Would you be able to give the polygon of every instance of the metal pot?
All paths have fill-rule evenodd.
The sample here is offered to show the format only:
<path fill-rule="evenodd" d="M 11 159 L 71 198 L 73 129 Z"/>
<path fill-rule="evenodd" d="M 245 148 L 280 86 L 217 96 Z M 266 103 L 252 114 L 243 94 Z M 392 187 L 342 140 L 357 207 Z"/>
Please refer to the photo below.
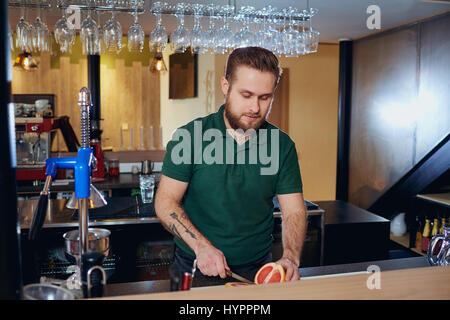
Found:
<path fill-rule="evenodd" d="M 89 252 L 93 252 L 102 253 L 106 256 L 108 256 L 110 247 L 109 241 L 110 241 L 109 237 L 111 233 L 108 229 L 94 228 L 88 228 L 88 240 Z M 74 257 L 78 260 L 79 252 L 79 230 L 77 229 L 68 232 L 63 235 L 65 242 L 65 249 L 68 254 Z"/>

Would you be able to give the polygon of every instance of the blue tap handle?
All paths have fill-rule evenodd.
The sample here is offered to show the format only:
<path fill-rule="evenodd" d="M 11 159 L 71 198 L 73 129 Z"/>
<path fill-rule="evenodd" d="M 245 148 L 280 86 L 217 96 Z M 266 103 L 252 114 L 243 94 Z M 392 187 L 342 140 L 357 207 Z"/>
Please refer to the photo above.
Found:
<path fill-rule="evenodd" d="M 46 174 L 47 176 L 51 175 L 53 179 L 56 175 L 58 169 L 74 169 L 75 177 L 75 196 L 78 198 L 89 198 L 90 194 L 90 185 L 91 169 L 93 161 L 93 152 L 92 148 L 88 147 L 89 148 L 79 148 L 77 157 L 54 158 L 50 158 L 46 159 Z"/>

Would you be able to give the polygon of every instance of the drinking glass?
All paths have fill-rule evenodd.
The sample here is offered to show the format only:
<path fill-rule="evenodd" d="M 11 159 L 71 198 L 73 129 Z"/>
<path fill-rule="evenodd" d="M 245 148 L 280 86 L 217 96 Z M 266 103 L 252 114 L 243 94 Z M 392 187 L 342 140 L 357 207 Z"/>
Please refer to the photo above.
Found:
<path fill-rule="evenodd" d="M 45 51 L 47 47 L 48 35 L 48 29 L 43 23 L 40 16 L 41 11 L 40 9 L 40 5 L 41 1 L 37 1 L 37 16 L 34 22 L 31 27 L 32 49 L 32 50 L 37 52 L 44 51 Z"/>
<path fill-rule="evenodd" d="M 250 22 L 250 15 L 254 12 L 255 8 L 251 6 L 243 6 L 240 10 L 238 15 L 237 15 L 236 19 L 241 20 L 243 19 L 244 21 L 243 27 L 234 35 L 233 39 L 234 43 L 232 47 L 237 48 L 252 46 L 256 45 L 255 36 L 250 30 L 249 24 Z"/>
<path fill-rule="evenodd" d="M 123 35 L 122 28 L 118 20 L 116 19 L 114 5 L 111 13 L 111 17 L 105 24 L 103 30 L 103 36 L 107 51 L 119 53 L 122 47 L 122 37 Z"/>
<path fill-rule="evenodd" d="M 230 17 L 234 11 L 234 6 L 230 5 L 225 5 L 221 7 L 219 14 L 223 17 L 224 23 L 222 27 L 219 30 L 217 34 L 217 44 L 214 49 L 214 52 L 218 54 L 223 54 L 233 46 L 233 39 L 234 35 L 229 26 Z"/>
<path fill-rule="evenodd" d="M 66 10 L 62 8 L 62 17 L 56 23 L 54 29 L 54 34 L 56 43 L 58 44 L 62 53 L 67 53 L 65 52 L 71 53 L 71 48 L 75 40 L 76 32 L 73 25 L 67 20 L 66 15 Z"/>
<path fill-rule="evenodd" d="M 220 6 L 218 6 L 214 4 L 209 4 L 206 9 L 209 14 L 209 26 L 205 34 L 205 46 L 209 52 L 213 53 L 216 46 L 216 42 L 218 39 L 218 35 L 219 31 L 216 29 L 214 19 L 215 21 L 215 13 L 219 7 Z"/>
<path fill-rule="evenodd" d="M 206 52 L 207 48 L 205 44 L 206 42 L 206 34 L 203 30 L 200 23 L 201 18 L 203 14 L 204 9 L 204 5 L 200 4 L 192 4 L 192 8 L 194 12 L 194 26 L 191 32 L 191 49 L 194 54 L 201 54 Z"/>
<path fill-rule="evenodd" d="M 31 38 L 32 40 L 31 28 L 30 23 L 26 22 L 24 17 L 25 15 L 25 11 L 24 0 L 21 0 L 21 16 L 16 26 L 16 47 L 20 49 L 22 51 L 31 52 L 32 47 Z"/>
<path fill-rule="evenodd" d="M 262 26 L 256 34 L 256 42 L 258 46 L 266 49 L 272 51 L 276 51 L 276 45 L 272 44 L 275 42 L 278 35 L 278 30 L 272 30 L 271 23 L 271 16 L 275 8 L 269 5 L 263 8 L 256 13 L 262 17 L 262 22 L 263 20 Z"/>
<path fill-rule="evenodd" d="M 10 25 L 8 25 L 8 30 L 9 42 L 10 50 L 13 51 L 14 49 L 13 35 L 12 32 Z"/>
<path fill-rule="evenodd" d="M 271 34 L 271 45 L 273 53 L 280 57 L 281 57 L 284 48 L 283 47 L 283 39 L 282 32 L 279 31 L 282 27 L 284 24 L 282 14 L 278 9 L 274 7 L 271 11 L 271 14 L 269 15 L 270 25 L 269 29 Z"/>
<path fill-rule="evenodd" d="M 188 9 L 188 5 L 184 3 L 177 3 L 175 11 L 175 16 L 177 17 L 179 24 L 177 28 L 173 32 L 171 36 L 171 44 L 174 51 L 180 53 L 184 53 L 187 48 L 190 44 L 190 35 L 188 30 L 184 24 L 184 14 L 186 9 Z"/>
<path fill-rule="evenodd" d="M 106 51 L 106 45 L 104 39 L 104 34 L 103 29 L 101 26 L 100 15 L 100 11 L 96 11 L 97 19 L 96 24 L 97 22 L 98 30 L 98 39 L 96 43 L 96 50 L 98 54 L 104 54 Z"/>
<path fill-rule="evenodd" d="M 151 12 L 156 15 L 157 23 L 156 28 L 152 30 L 150 34 L 149 45 L 151 51 L 162 52 L 165 48 L 168 42 L 168 36 L 166 31 L 164 27 L 161 22 L 162 18 L 162 10 L 168 7 L 167 2 L 155 2 L 152 6 Z"/>
<path fill-rule="evenodd" d="M 140 176 L 140 180 L 141 198 L 143 203 L 151 203 L 153 202 L 154 194 L 155 181 L 155 177 L 156 176 L 152 175 L 141 174 Z"/>
<path fill-rule="evenodd" d="M 82 43 L 82 50 L 83 54 L 87 55 L 91 55 L 98 54 L 99 29 L 95 20 L 91 16 L 90 5 L 88 8 L 88 14 L 87 18 L 82 21 L 81 26 L 80 36 Z M 86 3 L 89 3 L 88 0 L 86 0 Z"/>
<path fill-rule="evenodd" d="M 298 41 L 299 31 L 294 28 L 294 21 L 292 18 L 293 15 L 297 15 L 298 11 L 295 8 L 289 7 L 284 10 L 284 15 L 289 17 L 288 23 L 288 27 L 283 31 L 283 35 L 284 53 L 286 57 L 299 57 L 298 48 Z"/>
<path fill-rule="evenodd" d="M 137 3 L 136 4 L 134 15 L 134 22 L 131 26 L 128 32 L 128 48 L 130 52 L 142 52 L 144 45 L 145 35 L 143 30 L 141 26 L 138 22 Z"/>
<path fill-rule="evenodd" d="M 306 46 L 305 51 L 308 53 L 312 53 L 317 52 L 319 40 L 320 33 L 317 31 L 312 29 L 312 17 L 316 14 L 317 14 L 318 10 L 313 8 L 308 9 L 310 10 L 304 10 L 304 15 L 306 15 L 309 19 L 308 23 L 309 25 L 308 29 L 305 33 L 306 42 Z"/>

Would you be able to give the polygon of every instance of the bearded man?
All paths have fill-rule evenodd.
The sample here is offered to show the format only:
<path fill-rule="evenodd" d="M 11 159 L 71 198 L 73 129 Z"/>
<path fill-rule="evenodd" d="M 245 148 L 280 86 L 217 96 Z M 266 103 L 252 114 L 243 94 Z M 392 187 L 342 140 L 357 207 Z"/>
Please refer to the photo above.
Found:
<path fill-rule="evenodd" d="M 278 59 L 271 51 L 257 47 L 237 48 L 229 55 L 224 76 L 221 80 L 221 89 L 225 97 L 225 102 L 216 113 L 192 121 L 177 130 L 167 145 L 161 177 L 155 198 L 155 210 L 164 227 L 173 234 L 175 243 L 174 264 L 181 272 L 191 272 L 194 260 L 197 259 L 197 270 L 195 276 L 219 277 L 225 279 L 233 272 L 251 279 L 262 265 L 272 261 L 271 247 L 274 222 L 273 211 L 274 207 L 273 198 L 277 197 L 282 214 L 282 231 L 283 255 L 277 262 L 285 268 L 287 281 L 298 280 L 301 253 L 306 231 L 306 211 L 302 190 L 302 184 L 296 148 L 294 143 L 288 135 L 267 121 L 276 88 L 282 74 Z M 183 145 L 189 145 L 180 152 L 180 137 L 184 137 Z M 199 128 L 203 134 L 198 138 Z"/>

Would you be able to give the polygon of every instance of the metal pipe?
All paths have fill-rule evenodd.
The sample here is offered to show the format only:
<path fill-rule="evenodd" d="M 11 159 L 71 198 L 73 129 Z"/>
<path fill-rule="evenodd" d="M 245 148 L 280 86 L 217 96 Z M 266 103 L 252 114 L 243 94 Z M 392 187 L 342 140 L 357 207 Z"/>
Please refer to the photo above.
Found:
<path fill-rule="evenodd" d="M 0 297 L 1 300 L 19 299 L 21 295 L 22 277 L 22 268 L 20 238 L 20 226 L 18 217 L 17 196 L 16 169 L 16 160 L 14 134 L 14 109 L 11 100 L 11 68 L 8 29 L 8 12 L 7 1 L 0 1 L 0 147 L 2 151 L 2 155 L 0 158 L 0 202 L 2 206 L 0 213 Z"/>
<path fill-rule="evenodd" d="M 89 110 L 92 104 L 91 95 L 89 88 L 83 87 L 79 93 L 79 101 L 78 103 L 81 108 L 81 148 L 90 148 L 90 139 Z"/>
<path fill-rule="evenodd" d="M 79 242 L 80 246 L 79 251 L 79 256 L 81 259 L 81 256 L 89 251 L 88 236 L 88 225 L 89 221 L 88 204 L 89 199 L 87 198 L 80 198 L 79 200 L 78 198 L 79 222 Z"/>
<path fill-rule="evenodd" d="M 100 55 L 87 55 L 88 69 L 88 86 L 91 94 L 92 106 L 89 111 L 90 115 L 91 123 L 91 128 L 100 129 L 101 109 L 101 105 L 100 100 L 101 96 L 100 91 Z"/>

